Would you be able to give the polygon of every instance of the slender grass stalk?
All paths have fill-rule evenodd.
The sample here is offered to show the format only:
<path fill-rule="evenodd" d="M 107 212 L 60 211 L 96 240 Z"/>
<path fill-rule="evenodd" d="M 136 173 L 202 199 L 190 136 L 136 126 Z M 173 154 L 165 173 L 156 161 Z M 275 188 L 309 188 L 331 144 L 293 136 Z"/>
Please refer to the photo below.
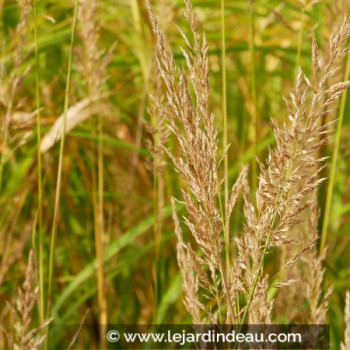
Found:
<path fill-rule="evenodd" d="M 93 157 L 92 172 L 92 199 L 94 218 L 94 227 L 95 249 L 97 264 L 96 274 L 97 284 L 97 291 L 98 307 L 101 342 L 101 347 L 104 348 L 105 344 L 105 338 L 103 335 L 105 332 L 105 326 L 108 320 L 107 315 L 107 304 L 104 285 L 104 262 L 103 258 L 104 254 L 104 248 L 102 238 L 104 228 L 103 225 L 103 211 L 101 217 L 101 203 L 103 204 L 103 192 L 102 195 L 102 200 L 101 202 L 100 182 L 100 154 L 99 156 L 100 148 L 100 134 L 99 125 L 97 125 L 97 130 L 94 128 L 94 133 L 98 133 L 97 137 L 98 141 L 97 160 L 97 172 L 95 167 L 96 161 L 95 156 Z"/>
<path fill-rule="evenodd" d="M 228 143 L 228 129 L 227 124 L 228 120 L 227 105 L 227 85 L 226 62 L 226 45 L 225 14 L 225 0 L 221 0 L 221 24 L 222 54 L 221 52 L 222 60 L 222 101 L 223 129 L 223 148 L 225 153 L 224 158 L 224 193 L 225 205 L 224 209 L 221 202 L 221 198 L 219 195 L 220 208 L 222 219 L 225 224 L 224 229 L 226 264 L 226 274 L 222 265 L 223 273 L 223 282 L 226 287 L 224 288 L 228 289 L 227 285 L 229 278 L 229 273 L 231 270 L 230 241 L 230 222 L 229 218 L 225 218 L 223 212 L 227 213 L 227 205 L 229 198 L 229 193 L 228 180 L 229 176 L 228 165 L 228 155 L 227 151 Z M 231 309 L 232 315 L 235 316 L 237 315 L 237 310 L 232 311 L 232 301 L 230 296 L 228 293 L 228 304 Z M 236 317 L 233 318 L 236 320 Z"/>
<path fill-rule="evenodd" d="M 321 237 L 320 246 L 320 250 L 319 252 L 321 256 L 324 251 L 326 243 L 328 230 L 330 219 L 330 215 L 332 203 L 333 190 L 334 190 L 335 177 L 337 166 L 337 162 L 341 137 L 344 116 L 345 112 L 345 108 L 347 96 L 347 89 L 341 97 L 339 112 L 339 117 L 338 119 L 335 137 L 332 155 L 332 159 L 329 180 L 327 188 L 327 193 L 325 209 L 323 220 Z M 350 73 L 350 55 L 349 51 L 347 55 L 346 68 L 345 73 L 344 80 L 348 80 Z"/>
<path fill-rule="evenodd" d="M 161 243 L 162 221 L 162 214 L 160 204 L 161 199 L 159 199 L 163 196 L 164 186 L 164 182 L 162 177 L 155 173 L 154 186 L 154 210 L 156 219 L 156 223 L 154 226 L 155 252 L 154 265 L 154 313 L 153 322 L 157 325 L 157 316 L 158 310 L 159 300 L 161 293 L 161 283 L 160 279 L 161 265 Z"/>
<path fill-rule="evenodd" d="M 53 220 L 51 234 L 51 238 L 49 258 L 49 268 L 48 291 L 48 296 L 47 315 L 50 315 L 50 310 L 52 299 L 53 268 L 54 262 L 55 239 L 57 228 L 61 187 L 62 177 L 63 156 L 64 152 L 65 135 L 65 131 L 67 119 L 67 115 L 69 100 L 70 86 L 72 63 L 74 42 L 78 8 L 79 1 L 75 0 L 73 22 L 71 35 L 69 56 L 68 63 L 68 67 L 66 85 L 65 91 L 64 108 L 64 117 L 62 125 L 58 166 L 57 175 L 56 191 L 55 195 L 54 208 Z M 47 347 L 47 340 L 46 342 L 46 349 Z"/>
<path fill-rule="evenodd" d="M 0 162 L 0 194 L 2 189 L 2 184 L 3 170 L 5 159 L 4 161 L 5 156 L 4 152 L 6 144 L 7 132 L 6 128 L 7 130 L 6 123 L 3 130 L 1 130 L 2 140 L 1 144 L 2 148 Z M 5 50 L 5 40 L 3 40 L 2 45 L 1 58 L 3 63 L 4 54 Z M 2 83 L 3 76 L 4 74 L 4 69 L 3 64 L 2 62 L 0 69 L 1 69 L 0 74 L 0 83 Z M 7 117 L 7 115 L 5 118 L 5 122 Z"/>
<path fill-rule="evenodd" d="M 256 86 L 256 63 L 255 36 L 255 0 L 250 0 L 250 45 L 251 67 L 251 88 L 253 108 L 252 109 L 252 129 L 253 127 L 252 139 L 254 154 L 257 155 L 258 131 L 258 123 L 259 125 L 257 109 Z M 251 182 L 252 192 L 255 193 L 257 188 L 257 163 L 255 158 L 252 158 L 252 175 Z M 254 197 L 253 195 L 253 201 L 255 202 Z"/>
<path fill-rule="evenodd" d="M 137 169 L 137 165 L 139 161 L 139 154 L 136 150 L 140 149 L 141 145 L 142 138 L 143 132 L 144 116 L 146 107 L 147 95 L 150 79 L 151 78 L 150 73 L 151 69 L 151 65 L 149 65 L 148 69 L 145 74 L 143 78 L 144 78 L 144 82 L 139 107 L 138 109 L 137 124 L 135 142 L 135 151 L 131 160 L 130 176 L 128 185 L 130 190 L 133 188 Z"/>
<path fill-rule="evenodd" d="M 1 152 L 0 167 L 0 194 L 2 190 L 2 188 L 3 170 L 5 162 L 5 156 L 4 151 L 6 148 L 6 143 L 7 135 L 8 133 L 6 129 L 5 130 L 3 133 L 2 141 L 1 146 L 3 151 Z"/>
<path fill-rule="evenodd" d="M 145 125 L 149 128 L 149 132 L 152 136 L 152 140 L 149 142 L 148 147 L 153 157 L 151 166 L 153 174 L 153 209 L 155 218 L 155 224 L 153 228 L 155 247 L 152 271 L 154 287 L 154 296 L 153 323 L 157 325 L 157 320 L 160 302 L 163 289 L 163 274 L 164 260 L 162 252 L 162 241 L 163 219 L 165 185 L 166 181 L 165 177 L 164 168 L 165 164 L 164 157 L 165 152 L 164 147 L 169 137 L 169 132 L 164 123 L 165 116 L 162 106 L 164 96 L 162 90 L 162 83 L 159 71 L 155 65 L 153 75 L 155 77 L 154 86 L 154 90 L 150 97 L 150 107 L 149 111 L 151 118 L 150 122 Z"/>
<path fill-rule="evenodd" d="M 224 235 L 225 247 L 226 269 L 225 271 L 224 265 L 222 261 L 221 255 L 218 256 L 218 259 L 220 267 L 220 272 L 222 276 L 222 280 L 224 288 L 226 292 L 226 296 L 229 310 L 233 316 L 235 323 L 237 319 L 236 317 L 238 313 L 236 305 L 233 306 L 231 295 L 229 291 L 228 283 L 231 269 L 230 252 L 229 235 L 228 226 L 229 218 L 225 218 L 223 210 L 226 214 L 226 207 L 229 200 L 225 200 L 225 210 L 223 207 L 220 192 L 218 192 L 218 197 L 220 213 L 221 219 L 223 224 L 222 227 Z M 219 311 L 220 323 L 222 320 L 222 316 Z M 220 186 L 219 181 L 217 178 L 217 183 L 218 189 Z M 220 310 L 220 303 L 218 303 L 219 307 Z M 213 233 L 214 235 L 214 231 L 212 228 Z"/>
<path fill-rule="evenodd" d="M 96 243 L 96 249 L 98 261 L 98 288 L 99 310 L 99 318 L 101 327 L 100 331 L 101 341 L 101 347 L 106 348 L 105 328 L 108 322 L 107 301 L 105 290 L 104 269 L 104 251 L 103 238 L 105 233 L 104 230 L 104 170 L 103 166 L 104 162 L 103 151 L 103 123 L 101 114 L 99 114 L 98 119 L 98 187 L 97 191 L 98 209 L 98 228 L 97 235 L 95 235 Z"/>
<path fill-rule="evenodd" d="M 106 328 L 108 321 L 107 299 L 105 285 L 104 250 L 105 250 L 104 243 L 105 230 L 104 217 L 104 148 L 103 123 L 102 106 L 99 98 L 96 106 L 97 110 L 92 114 L 96 114 L 97 119 L 97 123 L 91 119 L 90 126 L 95 140 L 97 140 L 97 147 L 91 140 L 91 147 L 93 151 L 91 166 L 92 183 L 91 194 L 93 210 L 94 238 L 94 245 L 97 264 L 96 274 L 99 330 L 100 348 L 106 348 Z M 106 73 L 106 67 L 110 60 L 111 51 L 104 55 L 103 51 L 99 50 L 98 43 L 100 36 L 100 24 L 98 18 L 99 13 L 98 1 L 86 1 L 80 0 L 80 5 L 78 13 L 78 20 L 81 24 L 79 34 L 82 40 L 83 48 L 81 55 L 82 66 L 81 71 L 87 84 L 88 96 L 90 106 L 94 100 L 102 95 L 103 78 Z"/>
<path fill-rule="evenodd" d="M 222 54 L 221 52 L 222 60 L 222 105 L 223 127 L 223 145 L 224 153 L 227 149 L 228 143 L 227 114 L 227 87 L 226 64 L 226 51 L 225 28 L 225 0 L 221 0 L 221 24 Z M 226 213 L 226 206 L 228 202 L 229 195 L 228 180 L 228 154 L 225 152 L 224 159 L 224 173 L 225 211 Z M 230 225 L 229 220 L 226 220 L 225 238 L 226 264 L 229 271 L 230 265 L 230 258 L 229 239 Z"/>
<path fill-rule="evenodd" d="M 138 110 L 137 121 L 136 133 L 135 140 L 136 149 L 140 149 L 141 145 L 143 133 L 144 120 L 144 116 L 146 107 L 147 95 L 149 85 L 151 77 L 151 73 L 152 65 L 148 58 L 147 52 L 145 47 L 141 47 L 144 49 L 136 56 L 138 56 L 141 68 L 143 79 L 143 87 Z M 143 37 L 144 35 L 140 13 L 140 8 L 139 4 L 137 0 L 132 0 L 130 4 L 133 18 L 133 22 L 135 31 L 142 39 L 146 41 Z M 131 159 L 129 183 L 129 189 L 133 189 L 132 188 L 134 184 L 137 167 L 139 160 L 139 156 L 138 152 L 135 152 Z"/>
<path fill-rule="evenodd" d="M 162 291 L 160 274 L 162 266 L 161 262 L 162 226 L 162 212 L 164 204 L 164 181 L 163 174 L 156 169 L 154 173 L 154 209 L 156 220 L 154 227 L 155 250 L 154 271 L 154 292 L 155 290 L 154 321 L 155 325 L 157 322 L 157 315 L 161 292 Z M 155 141 L 156 149 L 160 147 L 159 137 L 156 131 L 155 137 Z M 155 128 L 157 131 L 157 123 Z"/>
<path fill-rule="evenodd" d="M 92 201 L 94 221 L 94 229 L 95 251 L 97 263 L 96 275 L 97 285 L 98 315 L 100 330 L 101 348 L 106 348 L 106 343 L 104 334 L 106 334 L 106 326 L 108 322 L 107 301 L 105 290 L 104 259 L 104 246 L 103 242 L 104 230 L 104 214 L 103 210 L 104 206 L 104 195 L 103 166 L 103 127 L 102 118 L 99 114 L 97 126 L 91 120 L 90 127 L 93 128 L 94 138 L 98 141 L 97 152 L 97 172 L 96 169 L 96 159 L 95 152 L 93 153 L 91 170 L 92 182 Z M 95 146 L 94 142 L 91 142 L 91 146 L 95 151 Z M 91 100 L 91 95 L 89 92 L 89 97 Z"/>
<path fill-rule="evenodd" d="M 39 81 L 40 73 L 40 67 L 38 47 L 38 34 L 37 11 L 37 1 L 34 0 L 32 4 L 33 8 L 34 35 L 35 47 L 35 59 L 36 75 L 35 73 L 36 87 L 35 92 L 36 98 L 37 120 L 36 119 L 37 129 L 37 160 L 38 166 L 37 176 L 38 188 L 38 196 L 37 219 L 39 239 L 39 258 L 38 256 L 39 266 L 38 270 L 39 278 L 39 305 L 40 323 L 44 322 L 45 309 L 44 302 L 45 295 L 44 294 L 44 279 L 43 256 L 43 230 L 42 209 L 43 193 L 42 170 L 42 159 L 40 150 L 41 138 L 41 114 L 40 85 Z"/>

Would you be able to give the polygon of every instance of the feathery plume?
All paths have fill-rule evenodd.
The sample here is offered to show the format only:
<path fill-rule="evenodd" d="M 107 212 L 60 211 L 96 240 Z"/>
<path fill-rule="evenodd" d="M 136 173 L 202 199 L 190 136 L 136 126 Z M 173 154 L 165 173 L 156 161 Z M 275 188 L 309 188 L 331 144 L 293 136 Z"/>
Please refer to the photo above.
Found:
<path fill-rule="evenodd" d="M 8 303 L 7 304 L 15 320 L 15 335 L 13 336 L 7 332 L 6 334 L 10 342 L 15 350 L 38 350 L 45 340 L 46 335 L 40 335 L 41 331 L 54 319 L 51 318 L 43 322 L 40 326 L 33 328 L 31 327 L 32 321 L 32 312 L 38 296 L 39 289 L 35 284 L 35 264 L 33 251 L 30 251 L 25 278 L 22 288 L 18 288 L 18 295 L 16 305 L 15 307 Z"/>
<path fill-rule="evenodd" d="M 184 305 L 191 316 L 194 324 L 201 324 L 202 320 L 200 314 L 201 309 L 204 309 L 204 306 L 198 301 L 199 281 L 199 274 L 194 272 L 191 267 L 192 263 L 191 252 L 190 246 L 185 244 L 182 233 L 178 216 L 176 210 L 176 202 L 174 198 L 172 198 L 172 206 L 173 218 L 175 225 L 175 232 L 178 240 L 177 245 L 177 257 L 179 266 L 182 274 L 183 280 L 183 288 L 185 295 Z"/>
<path fill-rule="evenodd" d="M 288 118 L 290 123 L 281 127 L 273 120 L 276 148 L 269 150 L 266 167 L 260 163 L 261 172 L 256 198 L 257 206 L 256 210 L 248 203 L 246 213 L 247 221 L 244 234 L 241 238 L 239 256 L 246 268 L 244 275 L 246 289 L 250 291 L 247 295 L 247 312 L 256 297 L 255 288 L 266 278 L 262 275 L 264 258 L 270 248 L 275 247 L 280 247 L 290 242 L 289 232 L 300 222 L 300 213 L 312 204 L 309 195 L 325 180 L 319 177 L 324 158 L 318 158 L 314 152 L 327 140 L 319 136 L 328 133 L 328 124 L 324 125 L 320 123 L 325 107 L 333 103 L 348 86 L 349 82 L 342 83 L 327 87 L 326 81 L 335 74 L 339 66 L 339 61 L 347 51 L 343 46 L 350 33 L 350 23 L 345 20 L 340 29 L 331 36 L 328 54 L 323 65 L 318 65 L 319 59 L 317 44 L 313 42 L 313 61 L 314 73 L 312 79 L 307 78 L 300 68 L 297 78 L 295 90 L 290 94 L 290 100 L 285 99 L 289 114 Z M 327 96 L 325 105 L 322 101 Z"/>
<path fill-rule="evenodd" d="M 183 69 L 177 69 L 171 50 L 166 46 L 156 18 L 150 6 L 149 1 L 146 1 L 157 42 L 157 61 L 160 73 L 167 89 L 167 104 L 164 113 L 169 124 L 169 129 L 177 138 L 181 154 L 176 156 L 167 150 L 169 156 L 184 182 L 182 192 L 188 216 L 183 219 L 204 256 L 199 257 L 190 246 L 185 245 L 188 253 L 189 264 L 198 275 L 200 287 L 209 292 L 217 306 L 216 312 L 220 313 L 223 295 L 227 299 L 229 314 L 234 316 L 233 305 L 221 259 L 222 247 L 223 222 L 217 201 L 220 195 L 220 181 L 218 173 L 219 162 L 217 160 L 218 149 L 217 132 L 214 122 L 214 116 L 209 109 L 209 64 L 207 54 L 208 47 L 205 37 L 201 38 L 199 31 L 199 25 L 190 1 L 185 0 L 186 9 L 185 16 L 190 25 L 194 41 L 193 45 L 180 29 L 180 31 L 185 41 L 187 48 L 182 50 L 187 65 L 188 73 Z M 230 199 L 229 214 L 231 214 L 246 169 L 244 169 Z M 190 86 L 195 93 L 190 94 Z"/>

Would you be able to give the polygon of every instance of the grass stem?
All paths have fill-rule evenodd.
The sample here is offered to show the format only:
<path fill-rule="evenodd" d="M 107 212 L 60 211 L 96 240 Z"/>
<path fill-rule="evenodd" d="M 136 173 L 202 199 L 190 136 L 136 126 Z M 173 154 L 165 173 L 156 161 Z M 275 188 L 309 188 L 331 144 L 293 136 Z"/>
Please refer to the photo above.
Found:
<path fill-rule="evenodd" d="M 347 91 L 346 89 L 341 98 L 340 102 L 339 115 L 336 131 L 333 149 L 331 166 L 329 180 L 327 188 L 327 193 L 325 209 L 323 220 L 319 254 L 322 255 L 324 251 L 326 245 L 328 229 L 330 221 L 330 216 L 334 186 L 337 166 L 337 162 L 339 151 L 344 116 L 345 112 L 345 108 L 347 96 Z M 349 80 L 350 70 L 350 54 L 348 51 L 347 57 L 345 73 L 345 80 Z"/>
<path fill-rule="evenodd" d="M 41 111 L 40 88 L 40 67 L 38 47 L 38 34 L 37 11 L 37 1 L 34 0 L 32 5 L 33 7 L 34 36 L 35 46 L 35 76 L 36 86 L 35 90 L 37 115 L 36 123 L 37 133 L 37 171 L 38 193 L 37 221 L 39 238 L 39 254 L 38 258 L 39 264 L 38 263 L 39 285 L 39 306 L 40 322 L 43 323 L 44 321 L 45 310 L 44 301 L 45 296 L 44 293 L 44 284 L 43 251 L 43 230 L 42 209 L 43 193 L 42 170 L 42 160 L 40 148 L 41 142 Z"/>
<path fill-rule="evenodd" d="M 253 130 L 252 135 L 252 140 L 254 153 L 257 157 L 258 153 L 257 145 L 258 141 L 258 129 L 259 123 L 257 109 L 256 84 L 256 64 L 255 33 L 255 0 L 250 0 L 250 43 L 251 69 L 251 86 L 252 102 L 253 106 L 252 111 L 252 123 L 251 125 Z M 252 174 L 251 181 L 252 193 L 255 194 L 257 187 L 257 180 L 258 176 L 257 163 L 255 157 L 252 160 Z M 255 204 L 255 199 L 253 199 L 253 200 Z M 255 195 L 252 197 L 255 198 Z"/>
<path fill-rule="evenodd" d="M 97 198 L 97 202 L 98 206 L 97 211 L 97 221 L 98 231 L 95 230 L 95 237 L 96 253 L 98 264 L 97 274 L 98 290 L 99 317 L 100 327 L 101 348 L 106 348 L 106 340 L 105 336 L 106 332 L 106 326 L 108 322 L 107 301 L 105 290 L 104 265 L 104 246 L 103 239 L 105 234 L 104 227 L 104 172 L 103 133 L 103 123 L 101 114 L 99 114 L 98 119 L 98 175 Z"/>
<path fill-rule="evenodd" d="M 226 62 L 226 40 L 225 17 L 225 0 L 221 0 L 221 27 L 222 51 L 221 55 L 222 59 L 222 104 L 223 126 L 223 148 L 226 153 L 228 144 L 228 127 L 227 98 L 227 85 Z M 220 199 L 220 207 L 224 221 L 225 225 L 224 230 L 226 261 L 226 274 L 222 265 L 223 275 L 223 282 L 225 286 L 226 291 L 228 291 L 229 272 L 231 271 L 230 240 L 230 222 L 229 218 L 225 218 L 223 211 L 223 207 Z M 228 153 L 224 154 L 224 196 L 225 202 L 224 209 L 226 214 L 226 209 L 229 198 L 229 193 L 228 180 L 229 176 L 228 163 Z M 232 301 L 230 295 L 228 295 L 228 304 L 234 318 L 236 319 L 237 309 L 233 314 L 232 305 Z"/>
<path fill-rule="evenodd" d="M 227 113 L 227 88 L 226 65 L 226 51 L 225 28 L 225 0 L 221 0 L 221 25 L 222 51 L 221 55 L 222 59 L 222 104 L 223 126 L 223 145 L 224 153 L 227 149 L 228 144 Z M 224 194 L 225 202 L 225 212 L 228 201 L 229 194 L 228 183 L 228 155 L 229 154 L 225 153 L 224 162 L 224 188 L 225 196 Z M 226 220 L 225 241 L 226 248 L 229 248 L 229 220 Z M 226 249 L 227 268 L 230 266 L 230 250 Z"/>
<path fill-rule="evenodd" d="M 65 138 L 65 134 L 67 119 L 67 114 L 69 102 L 70 85 L 72 64 L 74 42 L 77 19 L 78 7 L 79 1 L 75 0 L 73 21 L 71 34 L 70 47 L 67 76 L 66 81 L 65 95 L 64 104 L 64 116 L 62 125 L 60 145 L 59 158 L 57 174 L 56 190 L 54 204 L 54 210 L 52 227 L 51 234 L 51 238 L 49 258 L 49 270 L 48 289 L 48 293 L 47 318 L 50 314 L 50 309 L 52 301 L 52 292 L 54 259 L 55 245 L 55 238 L 57 230 L 60 196 L 61 191 L 62 173 L 63 159 Z M 47 347 L 47 341 L 46 344 Z"/>
<path fill-rule="evenodd" d="M 7 125 L 6 127 L 7 114 L 5 117 L 5 122 L 1 129 L 0 128 L 2 139 L 1 146 L 2 152 L 1 150 L 0 167 L 0 194 L 2 190 L 3 171 L 5 160 L 5 154 L 7 135 Z M 5 64 L 1 63 L 0 72 L 0 84 L 2 85 L 3 81 L 4 71 L 4 65 Z M 4 60 L 5 46 L 5 39 L 2 43 L 1 59 L 2 61 Z"/>

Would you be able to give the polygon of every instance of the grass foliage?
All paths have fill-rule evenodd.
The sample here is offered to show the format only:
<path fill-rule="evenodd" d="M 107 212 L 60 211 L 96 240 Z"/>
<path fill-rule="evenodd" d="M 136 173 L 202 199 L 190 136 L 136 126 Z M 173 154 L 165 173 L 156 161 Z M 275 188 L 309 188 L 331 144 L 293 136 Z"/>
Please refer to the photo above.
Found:
<path fill-rule="evenodd" d="M 104 323 L 327 323 L 331 325 L 332 349 L 348 349 L 350 345 L 350 278 L 349 259 L 350 197 L 349 156 L 350 110 L 348 93 L 350 64 L 349 44 L 350 24 L 345 18 L 350 9 L 346 1 L 184 0 L 78 0 L 74 1 L 2 0 L 0 7 L 0 302 L 0 349 L 54 349 L 73 342 L 80 348 L 105 347 Z M 100 324 L 82 335 L 65 333 L 62 324 Z"/>

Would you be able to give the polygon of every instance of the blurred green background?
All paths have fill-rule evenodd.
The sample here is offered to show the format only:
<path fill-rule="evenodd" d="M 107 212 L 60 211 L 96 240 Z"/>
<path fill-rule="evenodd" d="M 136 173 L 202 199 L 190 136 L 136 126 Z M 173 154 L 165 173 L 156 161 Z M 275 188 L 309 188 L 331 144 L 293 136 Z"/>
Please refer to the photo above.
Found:
<path fill-rule="evenodd" d="M 20 36 L 16 30 L 24 11 L 16 1 L 0 1 L 0 114 L 1 118 L 0 249 L 0 303 L 15 302 L 18 284 L 23 282 L 29 249 L 34 248 L 39 263 L 38 207 L 42 210 L 42 252 L 45 313 L 49 308 L 56 321 L 50 326 L 50 344 L 55 349 L 66 338 L 60 333 L 59 324 L 81 322 L 88 308 L 90 321 L 97 321 L 99 317 L 96 275 L 96 190 L 97 177 L 103 167 L 103 206 L 104 228 L 100 238 L 104 249 L 104 287 L 108 308 L 108 323 L 191 323 L 183 306 L 181 279 L 176 259 L 174 230 L 169 208 L 170 196 L 181 198 L 179 180 L 171 164 L 164 170 L 164 203 L 161 251 L 156 268 L 154 229 L 157 196 L 154 187 L 154 175 L 145 164 L 153 157 L 146 146 L 148 135 L 144 125 L 151 120 L 148 110 L 149 93 L 153 90 L 154 40 L 144 0 L 100 0 L 94 17 L 99 30 L 97 45 L 103 59 L 113 49 L 102 80 L 101 95 L 94 109 L 81 107 L 80 102 L 89 98 L 89 87 L 84 71 L 84 40 L 80 34 L 82 23 L 78 19 L 73 48 L 68 115 L 78 120 L 75 127 L 66 134 L 62 160 L 62 177 L 54 252 L 51 306 L 46 305 L 49 280 L 49 263 L 60 151 L 59 139 L 41 153 L 42 199 L 38 193 L 38 166 L 36 64 L 39 63 L 40 127 L 41 138 L 50 133 L 51 127 L 64 111 L 74 1 L 36 1 L 38 39 L 34 37 L 35 24 L 31 3 L 25 27 Z M 283 122 L 288 115 L 282 97 L 288 96 L 295 81 L 297 68 L 300 64 L 306 73 L 310 72 L 312 35 L 316 36 L 320 49 L 324 48 L 333 28 L 339 27 L 350 8 L 349 2 L 324 0 L 320 2 L 259 0 L 255 1 L 225 0 L 225 25 L 226 65 L 229 156 L 229 184 L 233 183 L 242 164 L 251 162 L 256 156 L 264 162 L 268 147 L 274 144 L 271 117 Z M 334 284 L 334 292 L 331 297 L 329 317 L 335 349 L 340 348 L 344 327 L 343 315 L 345 291 L 350 287 L 349 263 L 350 189 L 349 163 L 350 117 L 347 97 L 333 195 L 326 264 L 325 290 Z M 222 23 L 220 2 L 212 0 L 192 1 L 202 30 L 208 39 L 211 80 L 210 104 L 222 139 Z M 181 66 L 185 63 L 180 50 L 185 44 L 176 25 L 187 34 L 189 26 L 183 15 L 183 1 L 159 0 L 153 3 L 167 42 L 173 49 L 177 63 Z M 241 202 L 234 213 L 232 232 L 239 232 L 243 224 Z M 6 307 L 0 310 L 0 324 L 9 331 L 14 327 Z M 252 140 L 252 121 L 255 115 L 258 121 L 257 155 Z M 319 192 L 320 209 L 324 209 L 327 186 L 325 182 Z M 333 139 L 322 149 L 323 155 L 332 157 Z M 91 332 L 86 337 L 88 344 L 98 343 L 98 332 Z M 324 123 L 339 115 L 337 108 L 324 117 Z M 40 304 L 33 312 L 33 324 L 38 324 Z M 340 79 L 347 79 L 345 69 L 338 72 Z M 5 337 L 0 336 L 0 348 L 5 347 Z M 37 60 L 34 52 L 36 43 L 38 48 Z M 322 174 L 328 176 L 329 166 Z M 158 282 L 155 294 L 155 275 Z M 9 100 L 12 104 L 9 117 Z"/>

